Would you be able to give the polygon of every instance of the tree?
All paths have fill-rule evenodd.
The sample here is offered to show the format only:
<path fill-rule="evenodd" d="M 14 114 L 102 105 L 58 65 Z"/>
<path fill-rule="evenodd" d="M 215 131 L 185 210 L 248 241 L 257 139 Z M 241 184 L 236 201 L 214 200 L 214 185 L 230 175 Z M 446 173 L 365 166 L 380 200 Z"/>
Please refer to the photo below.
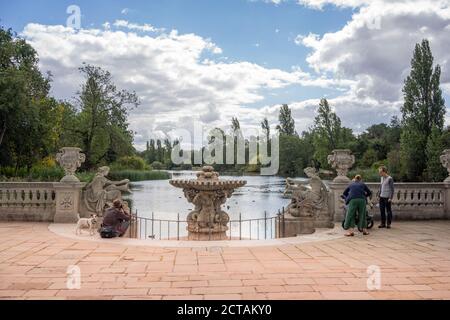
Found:
<path fill-rule="evenodd" d="M 270 126 L 267 118 L 264 118 L 262 122 L 261 123 L 261 127 L 262 129 L 265 133 L 266 137 L 266 141 L 269 142 L 270 140 Z"/>
<path fill-rule="evenodd" d="M 130 109 L 138 106 L 139 102 L 135 93 L 124 90 L 118 90 L 112 81 L 112 76 L 109 72 L 97 67 L 90 65 L 84 65 L 80 69 L 86 80 L 82 86 L 77 99 L 78 106 L 81 111 L 77 116 L 77 120 L 75 126 L 70 129 L 77 133 L 79 137 L 80 145 L 86 155 L 85 168 L 90 169 L 97 165 L 102 161 L 109 162 L 114 162 L 118 157 L 130 155 L 134 152 L 132 144 L 133 138 L 133 132 L 129 130 L 127 119 L 128 113 Z"/>
<path fill-rule="evenodd" d="M 291 136 L 297 135 L 297 133 L 295 129 L 295 121 L 292 117 L 291 111 L 288 105 L 284 104 L 280 109 L 279 118 L 279 122 L 281 123 L 277 126 L 277 130 L 281 133 L 279 134 Z"/>
<path fill-rule="evenodd" d="M 232 119 L 232 123 L 231 128 L 233 132 L 234 132 L 241 129 L 240 124 L 240 123 L 237 117 L 233 117 Z"/>
<path fill-rule="evenodd" d="M 442 182 L 446 178 L 447 174 L 447 170 L 444 169 L 440 162 L 440 156 L 445 148 L 444 145 L 442 132 L 437 127 L 433 127 L 430 136 L 427 143 L 426 151 L 427 161 L 426 176 L 427 180 L 434 182 Z"/>
<path fill-rule="evenodd" d="M 320 164 L 321 167 L 328 167 L 327 161 L 327 157 L 334 149 L 347 148 L 351 142 L 355 140 L 351 129 L 342 127 L 340 118 L 332 110 L 328 103 L 327 99 L 321 99 L 317 113 L 317 116 L 315 117 L 313 129 L 312 129 L 314 138 L 313 138 L 315 150 L 315 157 Z"/>
<path fill-rule="evenodd" d="M 428 165 L 426 162 L 432 160 L 426 157 L 427 147 L 433 128 L 442 132 L 444 122 L 445 108 L 445 104 L 440 87 L 440 81 L 441 69 L 439 65 L 433 68 L 433 57 L 428 40 L 423 40 L 421 44 L 416 45 L 411 63 L 411 72 L 405 81 L 403 90 L 404 96 L 404 104 L 401 110 L 402 114 L 403 131 L 401 140 L 402 173 L 410 180 L 423 179 Z"/>
<path fill-rule="evenodd" d="M 0 27 L 0 166 L 13 166 L 17 169 L 24 166 L 30 169 L 33 163 L 53 152 L 56 145 L 55 141 L 56 133 L 54 129 L 58 127 L 59 112 L 60 104 L 48 95 L 50 88 L 51 75 L 44 76 L 39 70 L 37 53 L 26 41 L 17 37 L 10 29 L 6 30 Z"/>

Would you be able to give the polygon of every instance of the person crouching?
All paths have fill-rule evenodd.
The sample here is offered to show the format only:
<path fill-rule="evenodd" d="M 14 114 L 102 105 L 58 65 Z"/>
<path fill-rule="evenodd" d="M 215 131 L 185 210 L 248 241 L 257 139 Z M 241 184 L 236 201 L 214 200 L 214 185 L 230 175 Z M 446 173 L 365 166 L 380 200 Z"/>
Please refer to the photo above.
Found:
<path fill-rule="evenodd" d="M 115 236 L 122 237 L 127 230 L 130 224 L 131 217 L 126 212 L 123 208 L 123 203 L 119 200 L 115 200 L 113 203 L 113 207 L 107 209 L 104 215 L 103 223 L 103 227 L 108 227 L 112 228 L 113 232 L 115 232 Z"/>
<path fill-rule="evenodd" d="M 356 222 L 355 223 L 357 213 L 359 218 L 358 225 L 360 230 L 363 230 L 363 235 L 369 235 L 367 230 L 366 211 L 367 197 L 371 197 L 372 193 L 371 191 L 363 181 L 362 183 L 362 177 L 358 174 L 353 180 L 353 181 L 347 188 L 343 194 L 346 200 L 346 204 L 348 204 L 348 209 L 345 220 L 344 229 L 349 231 L 344 236 L 354 236 L 354 230 Z"/>

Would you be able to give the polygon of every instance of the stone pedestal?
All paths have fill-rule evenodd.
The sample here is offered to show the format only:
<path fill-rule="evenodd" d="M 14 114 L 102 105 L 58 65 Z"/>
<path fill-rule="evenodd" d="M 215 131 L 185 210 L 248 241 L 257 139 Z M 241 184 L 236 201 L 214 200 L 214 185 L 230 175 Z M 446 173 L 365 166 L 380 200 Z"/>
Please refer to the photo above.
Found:
<path fill-rule="evenodd" d="M 285 238 L 291 237 L 295 237 L 299 235 L 304 235 L 311 234 L 315 233 L 315 217 L 294 217 L 289 214 L 285 214 L 284 218 L 278 219 L 276 221 L 276 237 L 278 238 L 287 237 Z"/>
<path fill-rule="evenodd" d="M 78 216 L 80 212 L 80 206 L 82 190 L 86 183 L 74 182 L 72 183 L 55 183 L 54 187 L 55 189 L 55 194 L 56 210 L 54 218 L 54 223 L 76 223 L 78 220 Z"/>
<path fill-rule="evenodd" d="M 169 183 L 175 187 L 182 188 L 185 196 L 189 202 L 194 204 L 195 208 L 191 211 L 187 217 L 187 223 L 188 239 L 197 241 L 220 240 L 227 240 L 226 232 L 228 229 L 229 215 L 221 208 L 231 196 L 235 189 L 245 185 L 247 181 L 237 180 L 223 180 L 219 179 L 219 174 L 210 166 L 205 166 L 199 173 L 198 171 L 196 180 L 170 180 Z"/>
<path fill-rule="evenodd" d="M 203 230 L 205 231 L 193 232 L 189 231 L 188 234 L 188 240 L 193 241 L 214 241 L 229 240 L 229 239 L 226 234 L 226 231 L 217 232 L 213 232 L 209 233 L 208 230 Z"/>
<path fill-rule="evenodd" d="M 347 187 L 348 187 L 349 183 L 338 183 L 332 182 L 329 186 L 331 193 L 331 198 L 329 203 L 329 207 L 330 213 L 333 217 L 334 222 L 341 222 L 344 218 L 344 205 L 341 200 L 341 196 Z"/>

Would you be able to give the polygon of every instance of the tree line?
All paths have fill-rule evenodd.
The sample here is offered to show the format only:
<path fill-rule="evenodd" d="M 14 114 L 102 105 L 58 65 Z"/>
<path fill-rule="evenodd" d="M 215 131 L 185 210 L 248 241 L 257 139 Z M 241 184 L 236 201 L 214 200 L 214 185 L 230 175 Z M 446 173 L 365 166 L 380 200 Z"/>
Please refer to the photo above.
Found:
<path fill-rule="evenodd" d="M 129 128 L 127 117 L 130 110 L 140 105 L 136 93 L 118 89 L 114 84 L 112 76 L 109 72 L 98 67 L 86 64 L 80 65 L 79 72 L 84 76 L 84 81 L 72 101 L 60 101 L 50 95 L 52 77 L 50 73 L 42 74 L 38 67 L 38 54 L 25 40 L 19 38 L 10 30 L 0 29 L 0 169 L 11 168 L 17 173 L 21 169 L 25 168 L 29 171 L 34 166 L 54 166 L 54 157 L 60 148 L 66 146 L 80 147 L 86 155 L 86 161 L 81 169 L 90 170 L 102 164 L 112 163 L 123 157 L 135 155 L 136 151 L 133 146 L 133 133 Z"/>
<path fill-rule="evenodd" d="M 439 65 L 434 66 L 434 60 L 428 40 L 424 40 L 416 45 L 411 62 L 411 73 L 405 80 L 403 89 L 404 103 L 401 109 L 401 118 L 394 116 L 386 123 L 372 125 L 362 133 L 356 135 L 353 130 L 342 125 L 342 121 L 325 98 L 320 100 L 313 125 L 307 130 L 300 133 L 296 131 L 295 120 L 288 105 L 284 104 L 280 108 L 276 129 L 280 135 L 280 165 L 279 174 L 283 176 L 302 176 L 304 167 L 311 166 L 324 171 L 331 169 L 326 157 L 335 149 L 350 149 L 357 160 L 352 173 L 363 173 L 368 180 L 378 180 L 377 168 L 382 165 L 387 166 L 398 181 L 441 181 L 448 175 L 440 162 L 439 157 L 443 150 L 450 147 L 450 127 L 444 127 L 445 103 L 440 85 L 441 69 Z M 163 145 L 159 144 L 155 150 L 153 140 L 142 155 L 154 161 L 159 161 L 169 168 L 175 168 L 169 157 L 173 146 L 167 140 Z M 215 165 L 217 170 L 236 172 L 257 172 L 261 165 Z M 270 136 L 270 123 L 266 118 L 261 121 L 261 129 L 266 133 L 267 141 Z M 231 118 L 231 134 L 241 127 L 238 118 Z M 247 164 L 249 160 L 248 156 L 248 139 L 245 143 Z M 224 146 L 224 159 L 226 156 L 226 146 Z M 198 150 L 193 153 L 200 153 L 204 150 Z"/>
<path fill-rule="evenodd" d="M 39 60 L 36 52 L 25 40 L 20 38 L 11 30 L 0 27 L 0 177 L 5 168 L 12 171 L 31 170 L 34 166 L 54 166 L 54 157 L 60 148 L 66 146 L 80 147 L 87 156 L 82 170 L 89 171 L 101 165 L 116 163 L 133 163 L 138 167 L 161 169 L 191 169 L 191 166 L 175 166 L 171 160 L 172 149 L 181 142 L 155 139 L 148 141 L 145 151 L 139 152 L 133 147 L 134 132 L 129 129 L 128 113 L 141 104 L 136 93 L 116 88 L 111 73 L 96 66 L 84 64 L 78 69 L 85 79 L 72 100 L 65 102 L 51 96 L 52 73 L 43 74 L 38 67 Z M 442 150 L 450 147 L 450 132 L 448 127 L 444 127 L 445 103 L 440 85 L 441 69 L 439 65 L 435 65 L 429 42 L 424 40 L 415 47 L 411 64 L 411 73 L 405 80 L 403 91 L 404 103 L 401 109 L 401 118 L 393 117 L 390 122 L 373 125 L 357 136 L 350 128 L 344 126 L 327 99 L 320 99 L 313 125 L 301 133 L 297 132 L 291 109 L 285 104 L 280 107 L 278 123 L 276 129 L 280 135 L 280 165 L 279 174 L 285 176 L 302 176 L 304 167 L 311 166 L 324 170 L 330 169 L 327 158 L 333 149 L 349 148 L 356 155 L 355 170 L 375 179 L 377 165 L 386 165 L 397 180 L 410 181 L 442 181 L 447 174 L 438 160 Z M 260 164 L 249 165 L 249 149 L 249 141 L 245 140 L 246 165 L 216 165 L 216 170 L 238 172 L 259 172 Z M 270 145 L 271 125 L 267 119 L 261 119 L 261 127 Z M 240 121 L 234 117 L 231 121 L 232 132 L 240 128 Z M 192 153 L 192 160 L 204 150 L 197 150 Z"/>

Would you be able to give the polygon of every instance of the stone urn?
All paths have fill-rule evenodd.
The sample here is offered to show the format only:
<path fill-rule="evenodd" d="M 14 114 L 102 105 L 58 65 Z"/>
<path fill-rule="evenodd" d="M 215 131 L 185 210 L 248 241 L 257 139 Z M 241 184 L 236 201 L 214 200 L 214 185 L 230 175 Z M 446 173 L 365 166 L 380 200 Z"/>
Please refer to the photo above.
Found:
<path fill-rule="evenodd" d="M 450 183 L 450 149 L 446 149 L 446 151 L 445 149 L 440 157 L 440 161 L 442 165 L 442 166 L 446 168 L 449 174 L 449 178 L 448 176 L 443 182 Z"/>
<path fill-rule="evenodd" d="M 60 182 L 65 183 L 75 183 L 80 182 L 78 178 L 74 175 L 76 171 L 86 159 L 85 155 L 82 153 L 80 148 L 72 147 L 63 147 L 60 151 L 56 156 L 57 161 L 65 171 L 65 175 Z"/>
<path fill-rule="evenodd" d="M 210 166 L 204 166 L 201 171 L 197 173 L 197 179 L 185 180 L 181 179 L 168 181 L 172 186 L 183 189 L 184 194 L 188 201 L 195 206 L 194 210 L 190 212 L 187 218 L 188 240 L 227 240 L 226 231 L 228 231 L 229 216 L 226 212 L 222 210 L 222 205 L 226 203 L 227 199 L 231 197 L 235 189 L 244 186 L 247 182 L 243 180 L 223 180 L 219 179 L 219 174 Z"/>
<path fill-rule="evenodd" d="M 332 154 L 328 156 L 328 162 L 337 173 L 337 177 L 332 182 L 339 183 L 347 183 L 351 181 L 347 176 L 349 169 L 354 165 L 355 161 L 355 156 L 351 154 L 351 150 L 345 149 L 336 149 L 338 150 L 333 150 Z"/>

